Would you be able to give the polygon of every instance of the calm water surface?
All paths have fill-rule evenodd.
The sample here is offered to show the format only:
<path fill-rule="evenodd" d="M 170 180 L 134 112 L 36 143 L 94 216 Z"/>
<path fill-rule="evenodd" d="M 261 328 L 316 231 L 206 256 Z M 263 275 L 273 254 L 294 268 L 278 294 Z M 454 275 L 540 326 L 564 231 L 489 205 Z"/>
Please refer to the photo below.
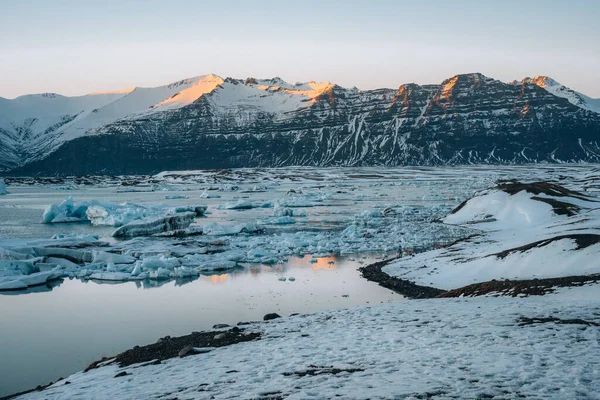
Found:
<path fill-rule="evenodd" d="M 241 321 L 261 320 L 266 313 L 276 312 L 283 316 L 296 312 L 303 313 L 360 305 L 404 300 L 402 297 L 360 277 L 358 272 L 359 262 L 341 258 L 322 258 L 315 265 L 309 262 L 310 256 L 302 259 L 292 258 L 285 265 L 252 267 L 235 273 L 207 276 L 185 284 L 170 282 L 158 287 L 152 287 L 152 283 L 131 282 L 112 284 L 66 280 L 52 290 L 45 287 L 35 289 L 44 291 L 22 295 L 0 294 L 0 396 L 31 388 L 78 371 L 101 357 L 114 355 L 135 345 L 151 343 L 166 335 L 176 336 L 187 334 L 195 330 L 206 330 L 218 323 L 236 324 Z M 296 277 L 296 282 L 280 282 L 279 277 Z"/>

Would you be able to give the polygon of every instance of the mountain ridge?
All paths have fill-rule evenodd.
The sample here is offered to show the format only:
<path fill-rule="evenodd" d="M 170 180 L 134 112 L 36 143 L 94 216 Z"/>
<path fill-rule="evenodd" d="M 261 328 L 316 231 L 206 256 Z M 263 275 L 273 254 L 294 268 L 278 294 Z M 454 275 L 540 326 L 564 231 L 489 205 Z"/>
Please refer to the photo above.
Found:
<path fill-rule="evenodd" d="M 52 114 L 52 109 L 30 110 L 31 117 L 24 111 L 11 113 L 5 99 L 0 99 L 0 162 L 0 169 L 22 174 L 59 173 L 126 173 L 155 172 L 161 169 L 301 165 L 376 165 L 547 162 L 597 162 L 600 152 L 596 140 L 600 131 L 600 103 L 545 76 L 524 79 L 520 82 L 505 83 L 478 73 L 456 75 L 437 85 L 402 84 L 398 89 L 360 90 L 356 88 L 347 89 L 330 82 L 287 83 L 278 77 L 267 79 L 237 79 L 210 74 L 182 80 L 163 86 L 83 96 L 87 108 L 80 110 L 72 105 Z M 44 104 L 63 101 L 68 105 L 71 98 L 58 95 L 40 96 L 33 103 Z M 87 159 L 78 159 L 80 152 Z"/>

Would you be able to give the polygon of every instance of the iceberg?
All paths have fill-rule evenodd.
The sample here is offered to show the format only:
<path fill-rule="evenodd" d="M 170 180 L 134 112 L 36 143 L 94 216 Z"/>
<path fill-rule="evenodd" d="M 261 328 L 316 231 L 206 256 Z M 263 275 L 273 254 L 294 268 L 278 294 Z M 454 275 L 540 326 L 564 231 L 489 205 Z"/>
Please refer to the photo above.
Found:
<path fill-rule="evenodd" d="M 283 216 L 279 217 L 273 217 L 263 220 L 260 221 L 261 224 L 268 225 L 285 225 L 294 224 L 297 222 L 296 221 L 293 217 L 289 216 Z"/>
<path fill-rule="evenodd" d="M 120 204 L 95 200 L 76 203 L 70 195 L 59 204 L 53 204 L 46 207 L 43 216 L 43 223 L 85 222 L 89 221 L 93 226 L 110 226 L 119 227 L 127 224 L 131 222 L 151 217 L 161 217 L 170 214 L 193 212 L 198 216 L 204 216 L 207 206 L 202 205 L 180 206 L 175 207 L 171 206 L 159 205 L 145 206 L 127 202 Z"/>
<path fill-rule="evenodd" d="M 188 228 L 196 216 L 196 212 L 183 212 L 156 218 L 147 218 L 129 223 L 120 227 L 112 233 L 112 237 L 125 237 L 148 236 L 169 231 L 180 230 Z"/>
<path fill-rule="evenodd" d="M 249 234 L 260 233 L 264 232 L 264 227 L 258 224 L 249 223 L 245 224 L 240 224 L 231 226 L 227 226 L 215 223 L 210 223 L 203 226 L 203 230 L 204 234 L 208 235 L 217 236 L 222 236 L 235 235 L 243 233 Z"/>
<path fill-rule="evenodd" d="M 75 222 L 88 221 L 88 218 L 86 214 L 87 209 L 91 203 L 85 202 L 77 204 L 74 202 L 72 196 L 70 196 L 57 205 L 55 204 L 47 206 L 42 216 L 43 223 L 62 223 Z"/>
<path fill-rule="evenodd" d="M 225 209 L 232 210 L 245 210 L 254 208 L 254 206 L 251 202 L 243 200 L 241 200 L 241 199 L 237 201 L 232 203 L 226 203 L 224 207 Z"/>
<path fill-rule="evenodd" d="M 7 195 L 8 193 L 6 185 L 3 179 L 0 179 L 0 195 Z"/>

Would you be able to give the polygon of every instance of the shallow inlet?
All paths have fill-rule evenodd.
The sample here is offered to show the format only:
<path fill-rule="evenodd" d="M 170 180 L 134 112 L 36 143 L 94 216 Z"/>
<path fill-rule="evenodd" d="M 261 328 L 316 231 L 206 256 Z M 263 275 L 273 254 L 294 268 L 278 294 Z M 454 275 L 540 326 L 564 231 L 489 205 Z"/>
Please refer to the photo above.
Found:
<path fill-rule="evenodd" d="M 266 313 L 276 312 L 283 316 L 293 313 L 307 313 L 330 309 L 403 300 L 401 296 L 359 277 L 359 260 L 335 257 L 319 259 L 317 263 L 310 263 L 308 256 L 303 258 L 291 258 L 286 264 L 274 266 L 256 266 L 228 274 L 205 276 L 187 283 L 170 281 L 156 288 L 156 282 L 131 282 L 112 284 L 66 280 L 53 290 L 45 287 L 36 288 L 37 292 L 24 295 L 0 295 L 0 313 L 2 320 L 0 327 L 0 374 L 1 378 L 0 396 L 32 388 L 78 371 L 101 357 L 114 355 L 135 345 L 151 343 L 166 335 L 176 336 L 207 329 L 218 323 L 234 325 L 238 322 L 260 320 Z M 295 281 L 279 281 L 280 277 L 295 277 Z M 361 262 L 372 262 L 375 258 L 365 258 Z"/>

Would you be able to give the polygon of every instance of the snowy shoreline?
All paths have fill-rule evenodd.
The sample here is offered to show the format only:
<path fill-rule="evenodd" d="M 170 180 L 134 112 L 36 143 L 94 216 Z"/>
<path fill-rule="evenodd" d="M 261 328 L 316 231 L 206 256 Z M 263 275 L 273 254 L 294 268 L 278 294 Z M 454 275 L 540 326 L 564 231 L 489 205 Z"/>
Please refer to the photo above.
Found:
<path fill-rule="evenodd" d="M 99 367 L 77 373 L 38 392 L 32 392 L 18 398 L 31 399 L 52 397 L 135 398 L 158 394 L 159 398 L 195 399 L 200 398 L 289 399 L 345 397 L 350 399 L 383 398 L 557 398 L 597 399 L 600 388 L 597 378 L 600 368 L 599 269 L 594 263 L 600 250 L 600 229 L 597 225 L 595 198 L 554 185 L 510 183 L 480 192 L 445 217 L 445 223 L 476 224 L 482 233 L 468 236 L 441 248 L 384 261 L 363 267 L 363 276 L 415 299 L 407 302 L 336 310 L 292 316 L 243 326 L 243 330 L 261 339 L 217 348 L 205 344 L 193 355 L 181 357 L 152 362 L 152 356 L 131 364 L 102 360 Z M 203 333 L 215 339 L 224 337 L 222 330 Z M 549 266 L 546 274 L 538 273 L 540 264 Z M 227 331 L 239 332 L 239 328 L 223 327 Z M 488 277 L 470 284 L 473 278 Z M 558 247 L 549 244 L 569 242 Z M 486 269 L 478 268 L 483 261 Z"/>
<path fill-rule="evenodd" d="M 220 347 L 194 355 L 162 361 L 120 366 L 107 360 L 103 366 L 77 373 L 42 390 L 23 395 L 20 399 L 56 398 L 133 399 L 152 395 L 167 399 L 175 394 L 180 399 L 226 398 L 259 399 L 285 398 L 290 399 L 343 397 L 351 399 L 382 398 L 493 398 L 508 399 L 517 397 L 562 399 L 566 398 L 597 399 L 600 340 L 597 311 L 600 299 L 597 286 L 586 285 L 578 288 L 567 288 L 547 297 L 511 298 L 442 299 L 413 300 L 400 306 L 393 304 L 335 310 L 307 315 L 298 315 L 245 326 L 246 331 L 261 335 L 261 340 Z"/>

